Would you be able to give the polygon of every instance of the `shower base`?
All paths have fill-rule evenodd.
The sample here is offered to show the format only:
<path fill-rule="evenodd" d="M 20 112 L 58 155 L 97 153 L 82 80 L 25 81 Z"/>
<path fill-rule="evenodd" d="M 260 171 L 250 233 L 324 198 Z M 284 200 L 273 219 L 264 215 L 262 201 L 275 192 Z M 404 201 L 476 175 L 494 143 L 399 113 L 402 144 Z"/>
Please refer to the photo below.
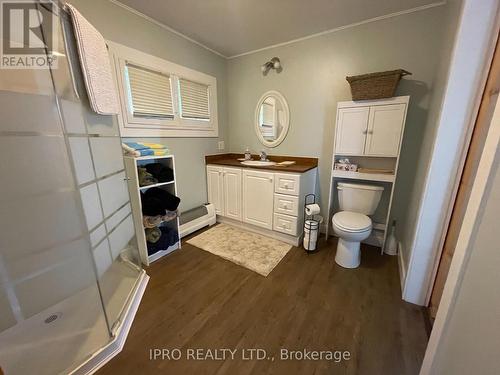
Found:
<path fill-rule="evenodd" d="M 85 374 L 94 372 L 121 350 L 136 311 L 149 278 L 144 271 L 133 273 L 125 262 L 115 262 L 101 280 L 101 290 L 107 313 L 111 320 L 117 320 L 122 323 L 114 327 L 114 337 L 110 338 L 97 287 L 93 285 L 6 330 L 0 334 L 0 364 L 6 374 L 32 374 L 45 375 L 63 373 Z"/>

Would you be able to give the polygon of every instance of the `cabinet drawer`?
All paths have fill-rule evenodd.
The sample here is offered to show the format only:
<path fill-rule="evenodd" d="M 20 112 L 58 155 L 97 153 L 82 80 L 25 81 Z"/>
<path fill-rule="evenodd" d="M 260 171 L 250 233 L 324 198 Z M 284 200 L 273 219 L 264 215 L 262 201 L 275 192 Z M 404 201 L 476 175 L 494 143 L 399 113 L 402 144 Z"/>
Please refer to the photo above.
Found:
<path fill-rule="evenodd" d="M 294 195 L 299 195 L 300 185 L 300 175 L 286 174 L 282 174 L 276 173 L 275 176 L 275 193 Z"/>
<path fill-rule="evenodd" d="M 273 230 L 284 233 L 289 235 L 296 236 L 298 231 L 297 224 L 297 217 L 274 213 Z"/>
<path fill-rule="evenodd" d="M 296 196 L 287 195 L 279 194 L 275 194 L 274 201 L 274 212 L 294 216 L 298 216 L 298 197 Z"/>

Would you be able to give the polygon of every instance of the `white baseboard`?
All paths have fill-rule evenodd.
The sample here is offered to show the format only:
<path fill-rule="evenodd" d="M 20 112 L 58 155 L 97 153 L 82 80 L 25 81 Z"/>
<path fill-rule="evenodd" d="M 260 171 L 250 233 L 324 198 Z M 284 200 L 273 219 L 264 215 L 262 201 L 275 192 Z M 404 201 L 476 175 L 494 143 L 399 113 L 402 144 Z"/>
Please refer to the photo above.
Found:
<path fill-rule="evenodd" d="M 86 375 L 93 374 L 108 362 L 122 350 L 127 338 L 131 326 L 139 306 L 146 287 L 149 280 L 149 277 L 143 269 L 142 271 L 133 294 L 130 299 L 122 318 L 121 324 L 112 340 L 109 344 L 95 352 L 88 360 L 70 373 L 72 375 Z"/>
<path fill-rule="evenodd" d="M 398 242 L 398 262 L 401 287 L 402 292 L 404 289 L 405 282 L 406 278 L 406 268 L 403 256 L 403 248 L 401 242 Z"/>
<path fill-rule="evenodd" d="M 284 234 L 271 230 L 263 228 L 250 224 L 241 222 L 236 220 L 221 216 L 217 216 L 217 222 L 229 224 L 239 228 L 248 230 L 255 233 L 259 234 L 285 242 L 294 246 L 299 246 L 302 237 L 295 237 L 290 235 Z"/>

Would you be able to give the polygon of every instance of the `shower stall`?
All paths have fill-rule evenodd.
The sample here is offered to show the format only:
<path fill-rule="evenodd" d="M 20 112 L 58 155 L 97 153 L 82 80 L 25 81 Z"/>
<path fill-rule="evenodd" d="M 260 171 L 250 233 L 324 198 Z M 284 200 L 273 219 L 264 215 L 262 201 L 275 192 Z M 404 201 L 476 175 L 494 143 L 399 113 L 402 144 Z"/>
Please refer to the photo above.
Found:
<path fill-rule="evenodd" d="M 109 356 L 119 345 L 120 335 L 125 334 L 148 279 L 140 265 L 123 161 L 117 116 L 96 115 L 90 108 L 79 65 L 71 25 L 65 12 L 55 3 L 51 9 L 37 3 L 40 16 L 56 18 L 51 32 L 56 33 L 57 47 L 55 53 L 58 65 L 48 69 L 0 69 L 0 232 L 0 367 L 6 375 L 33 374 L 85 373 L 93 369 L 102 357 Z M 46 38 L 49 31 L 42 25 L 38 33 Z"/>

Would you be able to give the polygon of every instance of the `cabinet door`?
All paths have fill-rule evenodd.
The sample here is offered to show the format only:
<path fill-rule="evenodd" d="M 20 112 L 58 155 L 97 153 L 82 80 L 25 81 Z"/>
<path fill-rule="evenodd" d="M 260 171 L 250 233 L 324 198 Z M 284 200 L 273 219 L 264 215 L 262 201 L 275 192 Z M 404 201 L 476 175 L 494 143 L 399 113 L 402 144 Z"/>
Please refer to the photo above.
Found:
<path fill-rule="evenodd" d="M 273 173 L 248 170 L 243 170 L 243 221 L 250 224 L 273 230 L 273 211 L 274 189 L 274 175 Z"/>
<path fill-rule="evenodd" d="M 362 155 L 364 151 L 368 122 L 369 112 L 369 107 L 359 107 L 355 108 L 339 108 L 336 129 L 335 153 L 342 155 Z"/>
<path fill-rule="evenodd" d="M 223 172 L 224 178 L 224 198 L 225 216 L 237 220 L 241 221 L 242 217 L 242 211 L 241 207 L 242 205 L 241 198 L 242 182 L 241 184 L 242 173 L 241 169 L 233 168 L 224 168 Z"/>
<path fill-rule="evenodd" d="M 405 104 L 393 104 L 395 105 L 374 106 L 370 108 L 370 112 L 368 126 L 368 133 L 366 138 L 365 155 L 370 156 L 374 156 L 397 157 L 398 155 L 401 136 L 404 122 L 406 106 Z"/>
<path fill-rule="evenodd" d="M 224 215 L 225 212 L 224 207 L 224 197 L 223 174 L 223 167 L 207 166 L 207 174 L 208 196 L 208 201 L 214 205 L 216 214 L 220 215 Z"/>

